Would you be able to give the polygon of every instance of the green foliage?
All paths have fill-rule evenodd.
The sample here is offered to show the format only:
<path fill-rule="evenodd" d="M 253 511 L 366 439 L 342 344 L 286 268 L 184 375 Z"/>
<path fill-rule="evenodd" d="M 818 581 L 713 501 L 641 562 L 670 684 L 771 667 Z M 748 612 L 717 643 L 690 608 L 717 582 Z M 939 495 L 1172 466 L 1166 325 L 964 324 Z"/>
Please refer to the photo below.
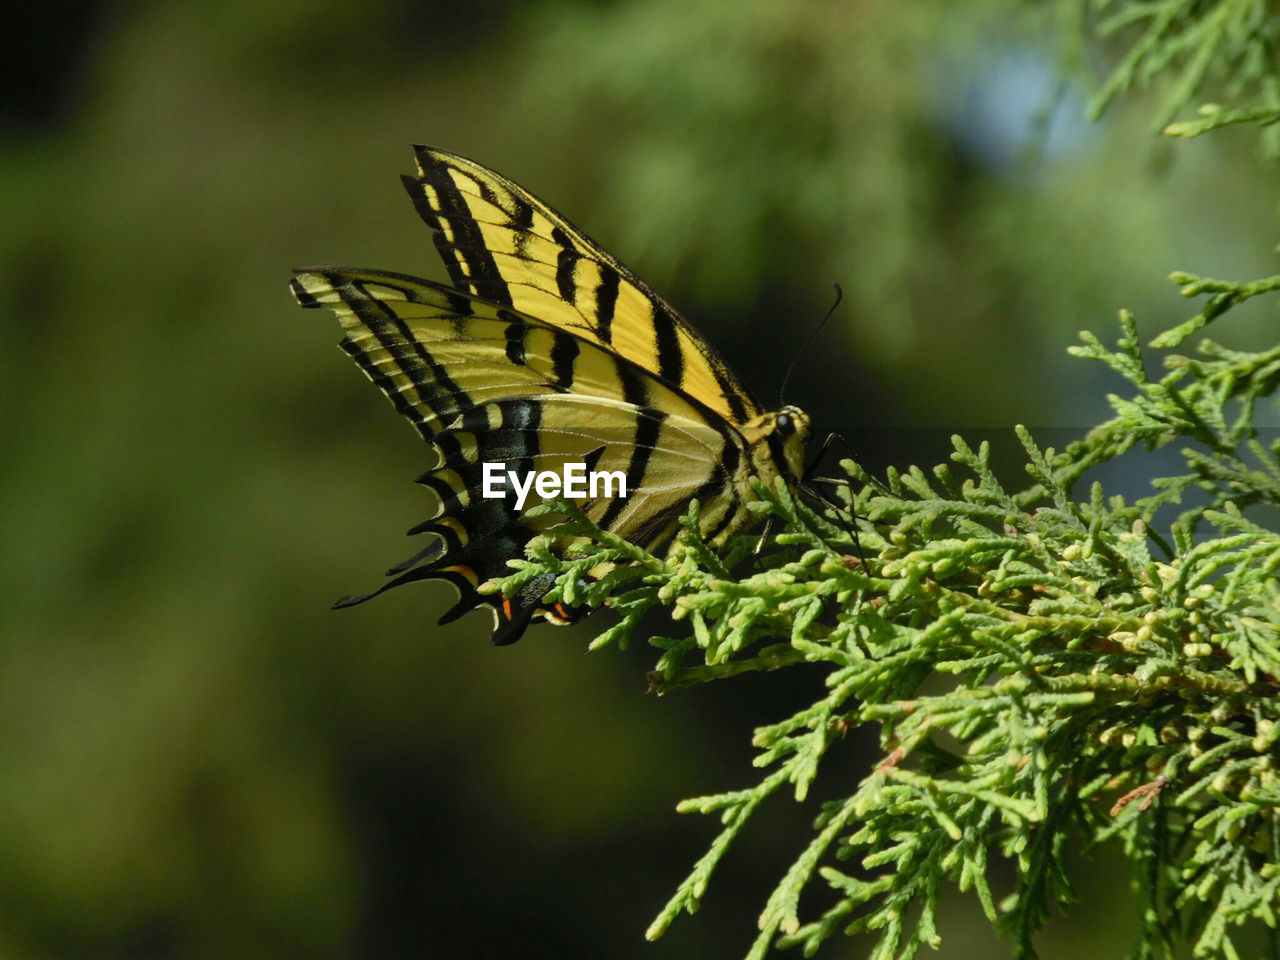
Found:
<path fill-rule="evenodd" d="M 1135 85 L 1147 85 L 1159 80 L 1167 84 L 1153 125 L 1168 136 L 1191 138 L 1231 124 L 1250 123 L 1266 128 L 1265 149 L 1273 159 L 1280 156 L 1280 79 L 1276 74 L 1280 26 L 1273 4 L 1263 0 L 1147 0 L 1121 2 L 1102 0 L 1096 4 L 1103 16 L 1097 28 L 1103 36 L 1118 35 L 1128 41 L 1121 58 L 1090 104 L 1091 114 L 1097 118 L 1123 92 Z M 1172 122 L 1210 85 L 1220 86 L 1226 95 L 1241 105 L 1227 108 L 1212 102 L 1201 103 L 1196 111 L 1200 119 Z"/>
<path fill-rule="evenodd" d="M 1027 431 L 1019 429 L 1033 485 L 1012 493 L 993 474 L 985 446 L 975 451 L 957 436 L 951 465 L 891 473 L 882 487 L 849 463 L 841 513 L 818 514 L 781 486 L 761 491 L 760 509 L 787 525 L 758 572 L 734 581 L 729 568 L 750 542 L 720 561 L 697 540 L 695 504 L 678 548 L 664 560 L 592 528 L 578 513 L 566 522 L 595 540 L 561 559 L 545 541 L 504 587 L 554 569 L 563 600 L 614 607 L 623 618 L 594 644 L 624 643 L 645 611 L 665 605 L 688 632 L 651 641 L 662 651 L 652 678 L 656 691 L 805 662 L 825 668 L 827 695 L 791 717 L 755 731 L 756 765 L 769 771 L 754 787 L 684 801 L 679 810 L 719 815 L 724 828 L 648 931 L 656 938 L 680 912 L 696 910 L 718 863 L 762 802 L 784 789 L 803 802 L 831 748 L 856 724 L 876 725 L 883 754 L 853 794 L 824 804 L 811 841 L 783 877 L 762 912 L 753 958 L 775 945 L 814 949 L 837 930 L 874 936 L 873 958 L 908 957 L 941 941 L 934 914 L 947 886 L 974 893 L 993 925 L 1013 938 L 1016 956 L 1033 957 L 1033 936 L 1055 910 L 1074 902 L 1070 853 L 1111 843 L 1125 852 L 1141 894 L 1134 957 L 1171 957 L 1178 943 L 1193 943 L 1195 956 L 1235 958 L 1240 925 L 1259 920 L 1273 930 L 1280 887 L 1280 784 L 1275 767 L 1280 729 L 1280 536 L 1243 513 L 1245 507 L 1280 507 L 1280 459 L 1257 439 L 1251 411 L 1280 384 L 1280 348 L 1249 355 L 1204 342 L 1197 359 L 1169 355 L 1161 380 L 1146 376 L 1132 318 L 1123 313 L 1120 346 L 1112 351 L 1088 334 L 1076 354 L 1103 362 L 1130 381 L 1132 396 L 1110 398 L 1116 415 L 1062 453 L 1039 449 Z M 1141 445 L 1152 448 L 1181 440 L 1186 472 L 1153 480 L 1156 493 L 1130 503 L 1094 483 L 1077 499 L 1085 471 Z M 818 877 L 830 888 L 826 910 L 802 920 L 801 896 Z M 849 512 L 859 515 L 862 559 L 849 531 Z M 585 575 L 603 563 L 618 564 L 600 581 Z M 1012 873 L 1014 886 L 1001 892 L 995 877 Z"/>
<path fill-rule="evenodd" d="M 1166 355 L 1163 376 L 1149 377 L 1132 316 L 1124 311 L 1115 349 L 1086 332 L 1074 355 L 1103 363 L 1128 382 L 1127 395 L 1109 397 L 1115 415 L 1061 452 L 1042 448 L 1020 427 L 1031 484 L 1012 490 L 994 474 L 988 450 L 955 437 L 952 464 L 890 472 L 882 485 L 853 463 L 823 510 L 779 485 L 760 491 L 759 509 L 785 528 L 747 577 L 732 575 L 752 546 L 745 538 L 717 558 L 698 540 L 695 502 L 674 552 L 662 559 L 600 532 L 569 505 L 548 505 L 581 540 L 562 555 L 550 539 L 535 541 L 528 561 L 498 586 L 509 591 L 545 571 L 558 573 L 556 594 L 567 602 L 612 607 L 622 618 L 592 645 L 625 644 L 646 611 L 663 606 L 685 630 L 649 641 L 662 652 L 650 679 L 655 692 L 803 663 L 826 671 L 826 696 L 754 734 L 762 780 L 742 789 L 685 800 L 679 810 L 718 815 L 722 830 L 647 931 L 659 937 L 680 912 L 695 912 L 725 854 L 765 800 L 785 790 L 801 803 L 850 728 L 876 728 L 882 753 L 852 793 L 823 803 L 811 836 L 764 905 L 751 957 L 793 945 L 810 954 L 837 931 L 870 936 L 874 959 L 908 958 L 943 939 L 935 918 L 945 890 L 971 894 L 1020 957 L 1034 957 L 1034 935 L 1052 915 L 1075 902 L 1072 856 L 1108 845 L 1128 860 L 1136 893 L 1132 958 L 1238 957 L 1243 948 L 1280 956 L 1275 914 L 1280 898 L 1280 581 L 1280 537 L 1271 529 L 1280 503 L 1280 443 L 1259 440 L 1256 407 L 1280 387 L 1280 347 L 1250 354 L 1203 340 L 1195 356 Z M 1103 4 L 1102 31 L 1131 41 L 1092 105 L 1101 113 L 1122 90 L 1172 75 L 1156 127 L 1184 138 L 1239 121 L 1271 126 L 1280 118 L 1280 84 L 1275 71 L 1275 24 L 1262 2 Z M 1184 296 L 1208 298 L 1201 313 L 1154 339 L 1155 349 L 1171 349 L 1248 298 L 1280 290 L 1280 277 L 1236 284 L 1176 272 Z M 1153 493 L 1132 501 L 1107 493 L 1089 472 L 1116 459 L 1149 477 Z M 1213 80 L 1245 105 L 1200 107 L 1201 121 L 1169 124 Z M 1141 455 L 1179 442 L 1182 470 L 1160 477 Z"/>

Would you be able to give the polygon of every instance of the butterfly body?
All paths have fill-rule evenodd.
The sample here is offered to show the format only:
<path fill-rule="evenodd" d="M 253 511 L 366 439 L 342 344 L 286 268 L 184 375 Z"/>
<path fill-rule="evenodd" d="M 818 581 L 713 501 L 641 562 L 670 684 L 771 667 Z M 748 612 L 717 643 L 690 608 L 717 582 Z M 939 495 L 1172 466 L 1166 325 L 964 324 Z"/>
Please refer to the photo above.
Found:
<path fill-rule="evenodd" d="M 420 579 L 447 579 L 461 594 L 442 622 L 485 603 L 495 612 L 494 642 L 513 642 L 537 614 L 554 623 L 574 620 L 579 611 L 542 599 L 551 582 L 540 577 L 511 599 L 477 592 L 485 581 L 508 574 L 507 560 L 523 557 L 526 543 L 555 520 L 531 520 L 508 499 L 482 497 L 486 462 L 517 473 L 561 471 L 570 463 L 625 477 L 627 495 L 583 499 L 581 509 L 598 525 L 651 550 L 671 540 L 691 499 L 700 500 L 701 534 L 715 547 L 751 522 L 752 479 L 800 481 L 809 420 L 800 409 L 763 412 L 699 334 L 646 285 L 546 204 L 489 169 L 446 151 L 418 147 L 419 176 L 402 178 L 419 212 L 432 229 L 454 286 L 383 271 L 325 267 L 300 270 L 290 285 L 302 306 L 335 309 L 346 334 L 341 346 L 437 453 L 438 465 L 419 479 L 440 498 L 435 517 L 411 531 L 433 535 L 425 550 L 389 572 L 396 576 L 381 589 Z M 543 499 L 531 494 L 524 510 Z"/>

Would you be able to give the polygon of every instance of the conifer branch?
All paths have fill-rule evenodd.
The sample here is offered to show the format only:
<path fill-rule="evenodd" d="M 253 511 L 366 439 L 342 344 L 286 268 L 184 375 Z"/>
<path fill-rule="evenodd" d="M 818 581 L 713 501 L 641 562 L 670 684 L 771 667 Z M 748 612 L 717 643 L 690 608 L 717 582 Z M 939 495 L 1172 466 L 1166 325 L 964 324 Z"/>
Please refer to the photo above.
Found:
<path fill-rule="evenodd" d="M 1192 138 L 1233 124 L 1254 124 L 1264 131 L 1265 151 L 1273 159 L 1280 158 L 1280 80 L 1275 71 L 1280 42 L 1280 23 L 1267 0 L 1100 0 L 1097 33 L 1115 39 L 1121 51 L 1117 62 L 1089 104 L 1090 115 L 1096 120 L 1124 91 L 1163 83 L 1163 96 L 1152 125 L 1154 130 L 1173 137 Z M 1201 102 L 1195 111 L 1199 119 L 1175 122 L 1175 118 L 1210 87 L 1242 103 L 1227 107 L 1214 102 Z"/>
<path fill-rule="evenodd" d="M 750 957 L 792 945 L 809 955 L 838 931 L 867 936 L 874 958 L 910 958 L 943 938 L 934 918 L 944 889 L 971 893 L 994 926 L 1011 937 L 1015 957 L 1034 957 L 1034 936 L 1050 916 L 1075 902 L 1068 852 L 1109 845 L 1128 859 L 1136 892 L 1133 958 L 1236 958 L 1243 927 L 1261 928 L 1270 956 L 1280 957 L 1275 918 L 1280 891 L 1280 551 L 1274 511 L 1280 504 L 1280 443 L 1260 439 L 1255 410 L 1280 388 L 1280 347 L 1246 353 L 1204 339 L 1193 355 L 1166 354 L 1157 377 L 1126 311 L 1114 347 L 1086 332 L 1072 354 L 1108 366 L 1127 386 L 1109 398 L 1113 416 L 1057 452 L 1018 427 L 1029 483 L 997 478 L 988 449 L 955 436 L 949 464 L 889 470 L 882 485 L 850 461 L 834 508 L 815 511 L 782 484 L 758 488 L 760 509 L 785 529 L 746 576 L 733 575 L 753 546 L 744 536 L 718 556 L 700 540 L 696 502 L 671 553 L 659 558 L 597 528 L 569 503 L 540 507 L 564 522 L 493 588 L 512 593 L 534 576 L 557 575 L 550 599 L 612 609 L 622 618 L 591 644 L 624 646 L 646 612 L 663 606 L 673 621 L 672 635 L 649 639 L 660 652 L 649 682 L 654 693 L 803 664 L 826 671 L 826 695 L 753 735 L 763 779 L 742 789 L 686 800 L 677 810 L 718 815 L 723 829 L 647 930 L 655 939 L 683 912 L 696 912 L 719 863 L 761 804 L 785 788 L 802 804 L 838 741 L 856 725 L 876 729 L 881 751 L 853 793 L 822 805 L 812 836 L 764 905 Z M 1264 0 L 1103 0 L 1101 30 L 1127 45 L 1092 104 L 1096 115 L 1131 87 L 1169 81 L 1155 126 L 1171 136 L 1189 137 L 1243 122 L 1264 127 L 1272 156 L 1280 156 L 1280 23 Z M 1173 349 L 1250 298 L 1280 292 L 1280 276 L 1239 284 L 1175 272 L 1184 296 L 1208 298 L 1199 314 L 1156 337 L 1153 349 Z M 1150 479 L 1152 493 L 1131 502 L 1085 480 L 1096 465 L 1180 443 L 1181 470 Z M 1203 104 L 1196 121 L 1170 122 L 1211 84 L 1242 102 L 1232 107 Z M 1001 860 L 1015 878 L 1013 891 L 997 897 L 992 876 Z"/>
<path fill-rule="evenodd" d="M 1280 505 L 1280 444 L 1261 444 L 1251 412 L 1280 385 L 1280 348 L 1248 354 L 1204 341 L 1195 357 L 1167 356 L 1163 379 L 1150 379 L 1131 316 L 1124 312 L 1115 348 L 1086 333 L 1076 355 L 1105 364 L 1129 381 L 1129 395 L 1112 397 L 1113 417 L 1061 452 L 1041 448 L 1019 427 L 1031 485 L 1011 492 L 994 474 L 987 450 L 955 437 L 951 465 L 889 472 L 883 487 L 846 460 L 849 483 L 836 493 L 843 510 L 816 514 L 782 484 L 760 488 L 760 508 L 786 525 L 758 569 L 736 580 L 730 571 L 751 549 L 746 537 L 719 558 L 699 540 L 696 503 L 671 556 L 657 557 L 595 527 L 571 504 L 547 506 L 581 539 L 567 552 L 542 539 L 501 587 L 509 591 L 545 571 L 558 574 L 555 597 L 619 610 L 623 618 L 592 645 L 624 644 L 646 610 L 665 606 L 687 632 L 651 641 L 662 651 L 650 680 L 655 692 L 806 662 L 827 669 L 827 696 L 753 736 L 766 777 L 752 787 L 683 802 L 680 811 L 719 814 L 724 829 L 648 930 L 658 937 L 680 912 L 695 912 L 722 857 L 763 801 L 785 787 L 802 803 L 831 746 L 855 725 L 875 725 L 884 752 L 851 796 L 823 807 L 813 840 L 779 882 L 763 911 L 752 958 L 777 945 L 813 949 L 838 929 L 874 937 L 873 957 L 909 957 L 940 939 L 932 917 L 947 885 L 971 892 L 1021 956 L 1033 956 L 1033 936 L 1048 918 L 1074 901 L 1066 851 L 1112 843 L 1130 859 L 1141 895 L 1135 956 L 1163 957 L 1188 941 L 1198 957 L 1232 957 L 1238 926 L 1272 923 L 1280 876 L 1280 756 L 1280 536 L 1245 509 Z M 1152 479 L 1154 493 L 1131 503 L 1092 484 L 1082 500 L 1075 491 L 1089 466 L 1179 440 L 1195 444 L 1181 450 L 1185 473 Z M 814 920 L 801 919 L 802 899 L 818 879 L 827 885 L 831 904 Z M 1017 874 L 1016 890 L 998 902 L 990 889 L 995 860 L 1006 860 Z M 1226 285 L 1212 281 L 1195 292 L 1217 297 Z M 849 532 L 857 516 L 865 566 Z M 1259 294 L 1275 288 L 1266 281 L 1248 287 Z M 1181 505 L 1163 524 L 1160 510 Z"/>
<path fill-rule="evenodd" d="M 851 796 L 824 806 L 811 843 L 783 875 L 763 911 L 752 958 L 777 945 L 813 949 L 838 929 L 874 937 L 873 956 L 904 957 L 940 940 L 933 918 L 941 892 L 950 885 L 972 893 L 1021 956 L 1033 956 L 1033 936 L 1049 917 L 1075 900 L 1066 852 L 1112 843 L 1129 857 L 1142 895 L 1135 956 L 1170 956 L 1176 944 L 1190 941 L 1197 956 L 1231 957 L 1239 925 L 1271 922 L 1280 876 L 1280 783 L 1275 769 L 1280 732 L 1280 536 L 1243 512 L 1242 504 L 1280 504 L 1278 450 L 1258 443 L 1252 421 L 1229 417 L 1228 408 L 1275 394 L 1280 354 L 1231 352 L 1206 341 L 1195 358 L 1169 356 L 1162 381 L 1148 379 L 1131 317 L 1124 313 L 1115 349 L 1088 335 L 1076 353 L 1125 375 L 1133 392 L 1113 399 L 1114 417 L 1059 454 L 1019 430 L 1033 484 L 1011 492 L 994 475 L 987 450 L 954 438 L 953 465 L 891 472 L 881 488 L 848 461 L 843 516 L 815 514 L 781 484 L 760 488 L 762 508 L 787 524 L 763 568 L 735 580 L 697 538 L 696 505 L 686 518 L 683 539 L 667 559 L 641 553 L 596 529 L 571 507 L 558 507 L 585 538 L 569 560 L 537 547 L 529 569 L 558 572 L 561 590 L 575 577 L 575 599 L 626 611 L 607 641 L 623 643 L 643 611 L 663 605 L 689 632 L 653 641 L 662 652 L 651 678 L 656 692 L 806 662 L 827 669 L 827 696 L 753 736 L 766 777 L 752 787 L 683 802 L 680 811 L 719 814 L 724 829 L 648 930 L 658 937 L 680 912 L 695 912 L 723 855 L 764 800 L 786 787 L 802 803 L 831 746 L 856 724 L 878 727 L 883 753 Z M 1130 503 L 1091 484 L 1086 500 L 1074 494 L 1084 466 L 1179 439 L 1198 442 L 1182 452 L 1187 473 L 1154 480 L 1154 494 Z M 1005 859 L 1018 876 L 1016 890 L 998 902 L 991 892 L 992 863 Z M 818 879 L 827 885 L 829 906 L 815 919 L 802 919 L 801 902 Z M 1208 505 L 1178 512 L 1157 537 L 1157 512 L 1196 492 Z M 636 562 L 592 583 L 583 571 L 624 557 Z M 847 531 L 857 515 L 865 568 Z"/>

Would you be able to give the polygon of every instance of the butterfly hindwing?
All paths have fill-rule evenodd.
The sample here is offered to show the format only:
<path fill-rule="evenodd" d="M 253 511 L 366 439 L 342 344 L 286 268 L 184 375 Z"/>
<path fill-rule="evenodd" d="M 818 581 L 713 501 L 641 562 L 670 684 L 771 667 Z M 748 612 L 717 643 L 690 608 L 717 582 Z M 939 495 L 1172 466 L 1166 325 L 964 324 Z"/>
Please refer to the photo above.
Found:
<path fill-rule="evenodd" d="M 497 618 L 496 639 L 515 638 L 536 612 L 563 623 L 576 615 L 560 605 L 541 606 L 539 591 L 529 589 L 510 599 L 477 591 L 485 581 L 511 573 L 506 560 L 524 555 L 525 545 L 544 525 L 524 518 L 524 510 L 543 501 L 532 489 L 520 510 L 511 498 L 484 498 L 483 464 L 492 463 L 523 476 L 534 470 L 561 473 L 568 462 L 626 478 L 626 497 L 602 495 L 580 501 L 585 514 L 600 525 L 646 546 L 670 538 L 691 498 L 702 500 L 704 528 L 710 539 L 745 519 L 736 481 L 743 456 L 740 436 L 698 405 L 636 365 L 593 342 L 506 307 L 424 280 L 377 271 L 326 268 L 300 271 L 292 282 L 295 295 L 304 306 L 334 308 L 347 335 L 340 345 L 436 450 L 438 465 L 418 479 L 438 496 L 437 516 L 412 530 L 435 538 L 421 553 L 389 572 L 396 577 L 380 589 L 428 578 L 449 580 L 460 592 L 459 602 L 445 616 L 450 619 L 481 603 L 491 606 Z M 342 601 L 343 606 L 369 598 L 371 594 Z"/>

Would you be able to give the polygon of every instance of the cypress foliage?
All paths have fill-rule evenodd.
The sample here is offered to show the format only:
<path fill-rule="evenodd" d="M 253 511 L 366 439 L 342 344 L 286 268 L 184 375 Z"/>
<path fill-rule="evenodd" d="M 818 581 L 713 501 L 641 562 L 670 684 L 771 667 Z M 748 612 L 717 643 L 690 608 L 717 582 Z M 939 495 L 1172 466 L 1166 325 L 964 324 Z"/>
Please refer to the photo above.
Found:
<path fill-rule="evenodd" d="M 590 525 L 569 503 L 549 506 L 586 540 L 564 557 L 541 539 L 499 588 L 511 593 L 531 577 L 555 572 L 559 600 L 612 608 L 621 618 L 591 645 L 625 644 L 646 611 L 667 607 L 675 628 L 650 641 L 660 652 L 651 680 L 656 691 L 808 663 L 826 670 L 826 695 L 792 716 L 754 731 L 762 779 L 747 788 L 685 800 L 679 810 L 718 815 L 723 828 L 647 932 L 657 938 L 681 911 L 695 911 L 719 862 L 764 800 L 781 792 L 803 801 L 832 746 L 855 725 L 876 728 L 882 753 L 852 794 L 824 804 L 812 835 L 763 907 L 752 958 L 777 946 L 801 946 L 807 956 L 836 931 L 867 935 L 875 958 L 910 957 L 942 940 L 934 915 L 946 887 L 972 894 L 1020 957 L 1034 957 L 1033 937 L 1051 915 L 1075 901 L 1068 854 L 1110 844 L 1127 858 L 1138 895 L 1132 957 L 1237 957 L 1242 928 L 1258 926 L 1270 956 L 1280 956 L 1275 916 L 1280 900 L 1280 582 L 1280 536 L 1274 530 L 1280 499 L 1280 442 L 1261 441 L 1255 411 L 1280 386 L 1280 346 L 1248 353 L 1205 339 L 1189 354 L 1169 352 L 1247 299 L 1280 290 L 1280 276 L 1237 284 L 1173 273 L 1185 296 L 1206 298 L 1202 312 L 1153 339 L 1164 369 L 1139 344 L 1132 316 L 1122 310 L 1116 346 L 1086 332 L 1072 354 L 1107 365 L 1125 380 L 1126 394 L 1108 397 L 1114 416 L 1059 452 L 1018 428 L 1029 480 L 996 477 L 987 450 L 954 437 L 950 464 L 890 471 L 881 483 L 847 460 L 837 506 L 819 514 L 779 486 L 762 490 L 758 509 L 784 528 L 747 577 L 731 573 L 754 545 L 745 537 L 718 557 L 698 540 L 696 502 L 672 556 L 656 557 Z M 1134 85 L 1161 85 L 1156 130 L 1184 139 L 1240 122 L 1258 125 L 1267 155 L 1280 157 L 1280 80 L 1275 49 L 1280 24 L 1262 1 L 1164 2 L 1097 3 L 1096 28 L 1116 46 L 1116 65 L 1092 101 L 1096 116 Z M 1167 476 L 1139 458 L 1153 492 L 1130 502 L 1087 478 L 1099 464 L 1170 446 L 1180 451 L 1181 469 Z M 815 917 L 801 916 L 801 892 L 824 883 L 835 903 Z M 1202 104 L 1195 120 L 1177 120 L 1210 85 L 1236 100 L 1235 105 Z M 1015 889 L 997 894 L 991 880 L 997 860 L 1012 868 Z M 585 576 L 603 562 L 615 565 L 602 580 Z"/>

